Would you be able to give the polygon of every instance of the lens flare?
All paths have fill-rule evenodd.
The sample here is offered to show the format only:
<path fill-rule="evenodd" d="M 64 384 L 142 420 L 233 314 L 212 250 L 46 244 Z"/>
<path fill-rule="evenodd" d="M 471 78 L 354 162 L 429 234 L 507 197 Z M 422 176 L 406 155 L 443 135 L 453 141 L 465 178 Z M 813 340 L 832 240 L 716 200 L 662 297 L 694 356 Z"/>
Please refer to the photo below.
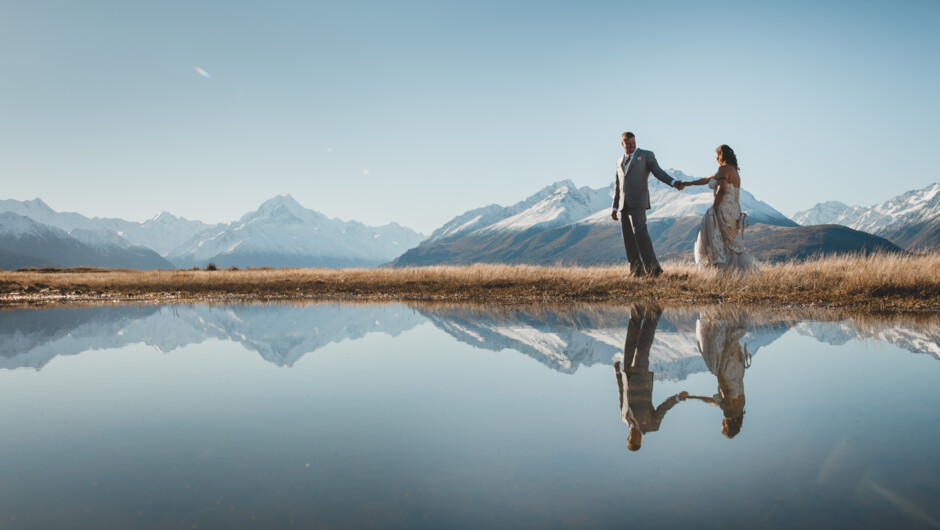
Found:
<path fill-rule="evenodd" d="M 198 74 L 208 79 L 213 79 L 212 75 L 207 72 L 201 68 L 195 65 L 194 69 Z"/>

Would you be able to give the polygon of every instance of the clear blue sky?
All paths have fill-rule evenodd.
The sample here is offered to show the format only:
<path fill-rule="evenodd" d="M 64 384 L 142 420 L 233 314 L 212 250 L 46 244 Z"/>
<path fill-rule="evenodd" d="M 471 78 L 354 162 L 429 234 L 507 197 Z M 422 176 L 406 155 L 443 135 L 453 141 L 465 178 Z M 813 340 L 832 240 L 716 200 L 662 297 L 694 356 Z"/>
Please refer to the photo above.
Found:
<path fill-rule="evenodd" d="M 654 150 L 662 164 L 698 176 L 714 172 L 713 148 L 726 142 L 738 152 L 744 187 L 788 215 L 826 199 L 868 205 L 940 180 L 934 156 L 940 118 L 939 2 L 549 2 L 221 2 L 199 1 L 137 2 L 2 0 L 0 12 L 0 198 L 42 198 L 57 210 L 141 220 L 163 211 L 212 222 L 233 220 L 276 194 L 291 193 L 301 204 L 332 216 L 377 224 L 395 221 L 427 233 L 465 210 L 492 203 L 510 204 L 559 179 L 597 188 L 611 183 L 622 130 L 636 132 L 639 147 Z"/>

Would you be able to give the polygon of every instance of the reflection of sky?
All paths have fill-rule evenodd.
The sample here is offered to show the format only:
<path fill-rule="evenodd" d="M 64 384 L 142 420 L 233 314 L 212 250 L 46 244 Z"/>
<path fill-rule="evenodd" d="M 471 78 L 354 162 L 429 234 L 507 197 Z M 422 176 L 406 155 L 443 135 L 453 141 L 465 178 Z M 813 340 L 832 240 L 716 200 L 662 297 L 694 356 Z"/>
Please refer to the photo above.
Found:
<path fill-rule="evenodd" d="M 183 521 L 204 527 L 297 524 L 446 526 L 595 524 L 620 525 L 628 513 L 632 524 L 643 526 L 712 521 L 717 526 L 797 526 L 801 521 L 875 527 L 940 516 L 927 494 L 940 486 L 940 465 L 932 448 L 940 423 L 940 400 L 935 391 L 940 364 L 928 355 L 913 355 L 893 345 L 853 339 L 834 346 L 791 330 L 761 349 L 745 376 L 746 413 L 741 433 L 731 441 L 720 435 L 721 410 L 698 401 L 680 403 L 668 413 L 659 431 L 647 435 L 638 454 L 626 451 L 626 426 L 620 420 L 614 371 L 608 362 L 583 367 L 571 374 L 548 369 L 511 350 L 483 350 L 459 341 L 428 321 L 395 335 L 372 331 L 352 340 L 331 341 L 287 368 L 266 361 L 244 343 L 213 337 L 163 353 L 139 342 L 56 358 L 41 370 L 0 370 L 0 459 L 0 510 L 28 528 L 66 521 L 77 527 L 169 525 Z M 654 403 L 683 390 L 706 397 L 718 391 L 715 375 L 700 371 L 681 381 L 656 381 Z"/>

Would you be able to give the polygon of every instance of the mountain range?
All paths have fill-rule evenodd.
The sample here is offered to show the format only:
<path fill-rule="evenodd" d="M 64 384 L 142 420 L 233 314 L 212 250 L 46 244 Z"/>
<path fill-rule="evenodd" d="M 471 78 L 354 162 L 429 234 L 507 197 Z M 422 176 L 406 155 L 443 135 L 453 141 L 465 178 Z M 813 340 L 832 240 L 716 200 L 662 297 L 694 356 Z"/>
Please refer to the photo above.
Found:
<path fill-rule="evenodd" d="M 594 265 L 623 263 L 625 259 L 620 224 L 610 219 L 612 187 L 593 189 L 586 187 L 578 188 L 570 181 L 561 181 L 543 189 L 523 201 L 507 207 L 491 205 L 461 214 L 435 231 L 417 247 L 409 250 L 392 263 L 396 266 L 416 266 L 438 264 L 463 264 L 487 262 L 546 265 Z M 806 257 L 814 254 L 844 252 L 901 251 L 897 246 L 882 238 L 840 226 L 802 227 L 743 188 L 740 192 L 740 202 L 753 227 L 746 231 L 746 243 L 759 259 L 773 261 Z M 650 180 L 650 209 L 648 213 L 648 227 L 658 258 L 691 260 L 694 242 L 702 217 L 714 201 L 712 193 L 707 187 L 690 187 L 680 193 L 656 180 Z M 669 170 L 678 180 L 695 180 L 679 171 Z"/>
<path fill-rule="evenodd" d="M 493 204 L 462 213 L 438 228 L 428 237 L 395 223 L 379 227 L 335 219 L 301 206 L 289 195 L 276 196 L 232 223 L 209 224 L 163 213 L 141 223 L 112 218 L 90 218 L 77 213 L 55 211 L 38 198 L 30 201 L 0 200 L 0 268 L 90 266 L 112 268 L 161 269 L 204 267 L 211 263 L 221 267 L 338 267 L 410 266 L 488 262 L 548 265 L 591 265 L 624 263 L 619 223 L 610 219 L 612 186 L 594 189 L 565 180 L 546 187 L 510 207 Z M 940 184 L 935 184 L 866 208 L 831 201 L 788 217 L 743 189 L 739 192 L 743 211 L 748 212 L 750 225 L 745 234 L 746 245 L 760 260 L 777 261 L 830 253 L 915 250 L 923 248 L 940 248 Z M 650 181 L 649 230 L 659 258 L 689 260 L 702 215 L 712 203 L 712 193 L 705 187 L 689 187 L 679 193 L 654 179 Z M 694 180 L 678 170 L 668 170 L 679 180 Z"/>
<path fill-rule="evenodd" d="M 220 267 L 372 267 L 388 262 L 423 239 L 423 235 L 394 223 L 379 227 L 370 227 L 358 222 L 332 219 L 318 212 L 304 208 L 288 194 L 267 200 L 256 210 L 231 223 L 212 225 L 175 216 L 166 212 L 141 223 L 111 218 L 89 218 L 77 213 L 58 213 L 39 199 L 28 201 L 0 200 L 0 268 L 59 266 L 64 267 L 85 266 L 114 268 L 161 269 L 204 267 L 213 262 Z"/>
<path fill-rule="evenodd" d="M 869 207 L 857 206 L 850 206 L 838 201 L 830 201 L 817 204 L 810 209 L 798 212 L 790 218 L 803 226 L 834 224 L 840 225 L 880 236 L 908 250 L 933 249 L 940 249 L 940 183 L 934 183 L 922 189 L 910 191 Z"/>

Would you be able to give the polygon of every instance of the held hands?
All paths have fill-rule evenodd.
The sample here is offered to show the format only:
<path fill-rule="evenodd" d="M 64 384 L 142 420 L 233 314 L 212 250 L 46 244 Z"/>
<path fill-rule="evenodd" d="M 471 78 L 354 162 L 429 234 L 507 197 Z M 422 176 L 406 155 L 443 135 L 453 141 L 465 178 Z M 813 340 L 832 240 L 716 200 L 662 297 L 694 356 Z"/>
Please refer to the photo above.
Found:
<path fill-rule="evenodd" d="M 675 181 L 674 185 L 677 190 L 682 191 L 687 185 L 685 182 L 679 181 Z"/>
<path fill-rule="evenodd" d="M 678 394 L 679 400 L 683 401 L 687 399 L 689 397 L 689 393 L 687 391 L 683 391 Z"/>

